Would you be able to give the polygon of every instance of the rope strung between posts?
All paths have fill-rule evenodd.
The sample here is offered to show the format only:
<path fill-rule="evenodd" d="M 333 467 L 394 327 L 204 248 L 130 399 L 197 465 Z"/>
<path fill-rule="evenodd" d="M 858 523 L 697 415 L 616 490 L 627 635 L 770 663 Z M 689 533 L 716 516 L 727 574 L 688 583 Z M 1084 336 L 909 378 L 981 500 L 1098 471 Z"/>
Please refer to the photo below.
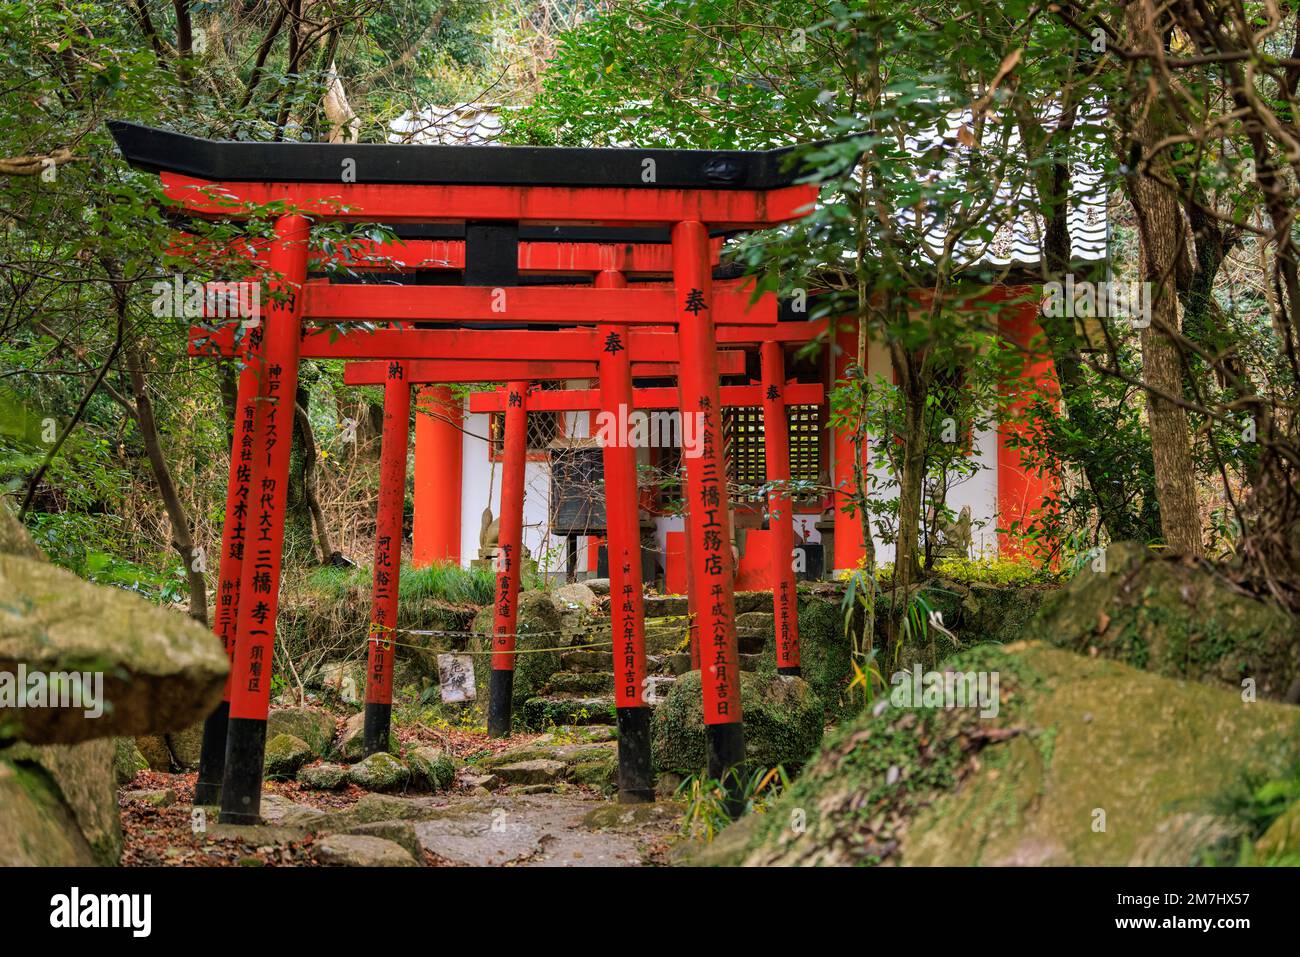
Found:
<path fill-rule="evenodd" d="M 366 644 L 384 641 L 387 645 L 424 651 L 430 650 L 425 646 L 399 641 L 392 638 L 384 639 L 379 636 L 383 633 L 400 634 L 422 637 L 483 638 L 493 640 L 504 637 L 525 638 L 547 637 L 557 635 L 589 636 L 603 632 L 603 625 L 592 625 L 573 631 L 558 630 L 517 632 L 512 635 L 494 635 L 481 632 L 429 629 L 392 628 L 371 623 L 371 635 Z M 482 651 L 462 650 L 446 652 L 452 654 L 477 655 L 517 654 L 573 651 L 614 646 L 615 642 L 612 638 L 604 641 L 539 648 L 518 648 L 508 651 L 486 650 Z M 660 616 L 657 620 L 689 621 L 692 615 Z"/>
<path fill-rule="evenodd" d="M 444 653 L 458 655 L 488 655 L 507 654 L 512 655 L 528 653 L 557 652 L 563 652 L 613 646 L 614 640 L 591 643 L 543 648 L 518 648 L 508 651 L 485 650 L 481 651 L 463 650 L 449 651 Z M 376 636 L 370 639 L 368 644 L 383 641 L 390 646 L 407 648 L 424 651 L 431 650 L 426 646 L 400 642 L 390 639 L 386 640 Z M 479 634 L 479 637 L 491 638 L 491 636 Z"/>

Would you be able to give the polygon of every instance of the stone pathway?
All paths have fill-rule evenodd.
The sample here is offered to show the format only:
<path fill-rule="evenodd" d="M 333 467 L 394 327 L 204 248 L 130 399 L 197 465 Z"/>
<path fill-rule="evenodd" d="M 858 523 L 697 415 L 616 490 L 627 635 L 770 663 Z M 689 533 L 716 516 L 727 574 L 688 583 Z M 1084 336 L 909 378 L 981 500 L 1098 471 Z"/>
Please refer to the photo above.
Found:
<path fill-rule="evenodd" d="M 652 805 L 624 806 L 580 795 L 525 795 L 520 794 L 476 798 L 451 804 L 434 819 L 417 823 L 414 830 L 423 848 L 446 862 L 474 866 L 584 867 L 633 866 L 663 862 L 663 855 L 676 832 L 681 810 L 677 805 L 660 803 Z"/>

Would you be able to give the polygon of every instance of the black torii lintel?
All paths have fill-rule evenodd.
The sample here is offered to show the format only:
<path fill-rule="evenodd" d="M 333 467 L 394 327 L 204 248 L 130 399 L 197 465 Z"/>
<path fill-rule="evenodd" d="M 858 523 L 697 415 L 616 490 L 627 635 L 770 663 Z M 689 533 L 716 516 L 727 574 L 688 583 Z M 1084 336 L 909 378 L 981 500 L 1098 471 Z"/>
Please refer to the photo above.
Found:
<path fill-rule="evenodd" d="M 800 174 L 791 158 L 796 146 L 763 151 L 498 146 L 310 143 L 210 140 L 124 121 L 109 121 L 108 127 L 125 159 L 134 167 L 156 173 L 170 172 L 216 182 L 269 182 L 340 183 L 344 160 L 355 160 L 357 183 L 375 184 L 582 187 L 767 191 L 793 185 Z M 653 176 L 649 175 L 648 161 L 653 160 Z"/>

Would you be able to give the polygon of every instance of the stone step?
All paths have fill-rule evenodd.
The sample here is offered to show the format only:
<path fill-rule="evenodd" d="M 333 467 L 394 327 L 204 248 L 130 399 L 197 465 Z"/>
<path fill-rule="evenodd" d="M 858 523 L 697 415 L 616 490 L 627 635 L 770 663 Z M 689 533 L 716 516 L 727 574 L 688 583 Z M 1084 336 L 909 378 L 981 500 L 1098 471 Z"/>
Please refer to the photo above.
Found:
<path fill-rule="evenodd" d="M 673 677 L 678 677 L 692 670 L 689 652 L 667 656 L 664 666 Z M 758 670 L 762 658 L 762 654 L 747 654 L 741 653 L 739 657 L 739 667 L 742 672 L 754 672 Z"/>
<path fill-rule="evenodd" d="M 647 618 L 656 618 L 672 616 L 684 616 L 688 614 L 688 601 L 685 595 L 647 595 L 644 599 L 644 613 Z"/>
<path fill-rule="evenodd" d="M 597 724 L 612 725 L 616 723 L 613 696 L 582 696 L 557 694 L 528 699 L 523 706 L 521 718 L 526 727 L 542 729 L 555 725 L 580 725 Z"/>
<path fill-rule="evenodd" d="M 765 629 L 769 634 L 773 633 L 775 622 L 775 614 L 770 611 L 752 611 L 737 614 L 735 620 L 736 628 L 741 629 Z"/>
<path fill-rule="evenodd" d="M 553 784 L 562 778 L 568 767 L 563 761 L 544 758 L 538 758 L 498 765 L 494 769 L 494 774 L 506 784 L 522 785 Z"/>
<path fill-rule="evenodd" d="M 582 671 L 561 671 L 552 675 L 545 688 L 547 694 L 568 694 L 591 695 L 612 693 L 614 689 L 614 678 L 612 672 Z"/>
<path fill-rule="evenodd" d="M 690 622 L 684 617 L 647 617 L 645 623 L 646 653 L 665 654 L 674 652 L 685 643 Z"/>
<path fill-rule="evenodd" d="M 613 664 L 613 652 L 596 649 L 581 649 L 561 653 L 561 663 L 564 669 L 573 672 L 612 672 Z"/>

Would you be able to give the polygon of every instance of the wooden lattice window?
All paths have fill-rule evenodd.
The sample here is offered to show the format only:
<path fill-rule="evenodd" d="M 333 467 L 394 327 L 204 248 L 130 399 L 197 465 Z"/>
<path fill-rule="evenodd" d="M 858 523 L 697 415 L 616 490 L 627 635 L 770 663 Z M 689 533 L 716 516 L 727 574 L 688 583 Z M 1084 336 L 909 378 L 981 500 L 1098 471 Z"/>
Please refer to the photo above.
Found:
<path fill-rule="evenodd" d="M 553 441 L 562 436 L 562 413 L 549 411 L 542 412 L 528 412 L 526 417 L 527 453 L 530 457 L 547 455 Z M 497 460 L 501 459 L 504 453 L 504 435 L 505 413 L 493 413 L 490 418 L 490 428 L 492 459 Z M 539 386 L 543 390 L 552 390 L 561 388 L 563 383 L 547 381 Z"/>
<path fill-rule="evenodd" d="M 791 480 L 815 484 L 819 482 L 822 469 L 821 439 L 822 435 L 821 407 L 816 405 L 788 406 L 790 471 Z"/>
<path fill-rule="evenodd" d="M 735 485 L 756 488 L 766 483 L 766 444 L 762 409 L 758 407 L 738 407 L 725 409 L 723 422 L 729 477 Z M 818 483 L 821 470 L 821 410 L 818 405 L 787 407 L 789 434 L 790 474 L 792 481 Z"/>
<path fill-rule="evenodd" d="M 724 410 L 723 423 L 723 438 L 730 481 L 739 486 L 757 487 L 766 483 L 763 411 L 760 407 L 733 407 Z"/>

